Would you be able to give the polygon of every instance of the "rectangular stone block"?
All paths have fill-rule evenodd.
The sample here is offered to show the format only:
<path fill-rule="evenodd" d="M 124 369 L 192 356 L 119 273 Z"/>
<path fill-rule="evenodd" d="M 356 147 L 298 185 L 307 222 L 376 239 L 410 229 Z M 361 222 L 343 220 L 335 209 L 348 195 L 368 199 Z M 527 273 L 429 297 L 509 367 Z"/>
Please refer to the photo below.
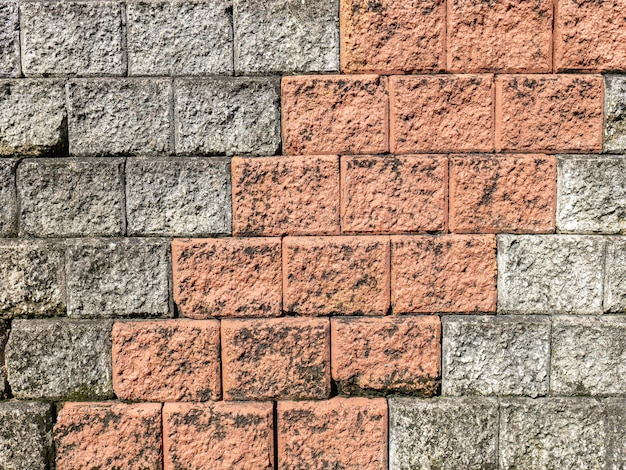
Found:
<path fill-rule="evenodd" d="M 233 75 L 233 27 L 232 0 L 191 1 L 129 1 L 126 8 L 127 20 L 128 63 L 129 75 L 163 75 L 167 76 L 186 75 Z"/>
<path fill-rule="evenodd" d="M 443 317 L 442 368 L 442 394 L 454 396 L 465 395 L 500 396 L 515 395 L 524 395 L 534 397 L 546 395 L 549 389 L 550 321 L 545 317 L 496 317 L 490 316 L 468 317 L 451 317 Z"/>
<path fill-rule="evenodd" d="M 169 297 L 169 242 L 157 239 L 78 239 L 68 242 L 66 261 L 66 267 L 68 298 L 68 316 L 78 318 L 84 317 L 113 318 L 145 316 L 152 317 L 168 317 L 172 314 Z"/>
<path fill-rule="evenodd" d="M 606 412 L 606 470 L 620 470 L 626 466 L 626 400 L 617 398 L 603 400 Z"/>
<path fill-rule="evenodd" d="M 20 9 L 22 66 L 25 76 L 52 76 L 75 75 L 85 76 L 124 75 L 126 71 L 126 63 L 124 53 L 123 24 L 124 20 L 121 3 L 116 1 L 95 2 L 87 1 L 48 1 L 44 2 L 21 2 Z"/>
<path fill-rule="evenodd" d="M 604 286 L 604 311 L 608 313 L 626 313 L 626 237 L 615 237 L 607 240 L 607 247 Z"/>
<path fill-rule="evenodd" d="M 36 156 L 49 155 L 53 156 L 66 155 L 68 142 L 67 135 L 67 113 L 65 107 L 65 93 L 62 81 L 49 79 L 24 79 L 20 80 L 0 80 L 0 156 Z"/>
<path fill-rule="evenodd" d="M 563 156 L 558 158 L 557 226 L 560 232 L 581 233 L 626 233 L 626 159 L 621 156 Z"/>
<path fill-rule="evenodd" d="M 9 400 L 0 402 L 0 467 L 4 470 L 48 470 L 50 460 L 53 454 L 53 440 L 52 436 L 53 418 L 52 404 L 44 403 Z"/>
<path fill-rule="evenodd" d="M 35 159 L 22 161 L 17 170 L 17 190 L 20 202 L 19 213 L 19 236 L 44 237 L 117 236 L 123 235 L 125 230 L 124 183 L 124 159 L 77 159 L 63 158 L 61 159 Z"/>
<path fill-rule="evenodd" d="M 277 399 L 281 400 L 326 399 L 330 395 L 330 328 L 328 319 L 279 318 L 273 319 L 221 320 L 222 372 L 223 395 L 225 400 L 266 400 Z"/>
<path fill-rule="evenodd" d="M 0 316 L 9 318 L 22 316 L 35 317 L 63 315 L 66 310 L 66 296 L 64 268 L 64 248 L 59 242 L 36 240 L 6 240 L 0 240 Z"/>
<path fill-rule="evenodd" d="M 16 168 L 18 163 L 18 159 L 0 158 L 0 204 L 2 208 L 0 212 L 0 237 L 11 237 L 16 235 L 17 231 L 17 199 L 15 177 Z"/>
<path fill-rule="evenodd" d="M 106 321 L 54 320 L 14 320 L 6 348 L 6 360 L 9 383 L 14 397 L 22 399 L 71 400 L 104 399 L 113 397 L 111 362 L 111 334 L 112 322 Z"/>
<path fill-rule="evenodd" d="M 249 154 L 260 155 L 273 155 L 278 153 L 281 144 L 280 121 L 280 101 L 277 78 L 218 78 L 198 80 L 175 80 L 174 104 L 176 153 L 181 154 L 233 155 Z"/>
<path fill-rule="evenodd" d="M 124 78 L 117 79 L 75 80 L 68 82 L 67 89 L 69 111 L 70 154 L 74 155 L 97 156 L 171 153 L 173 146 L 170 123 L 171 93 L 171 84 L 169 79 L 156 79 Z"/>
<path fill-rule="evenodd" d="M 436 398 L 425 400 L 410 398 L 389 398 L 389 424 L 390 470 L 419 469 L 425 468 L 454 469 L 497 469 L 498 403 L 496 399 L 470 397 L 472 398 Z"/>
<path fill-rule="evenodd" d="M 260 469 L 274 469 L 273 406 L 271 402 L 252 403 L 240 402 L 232 403 L 222 402 L 188 404 L 184 403 L 165 403 L 163 410 L 164 470 L 186 469 L 191 470 L 213 470 L 230 469 L 237 470 Z"/>
<path fill-rule="evenodd" d="M 231 189 L 230 160 L 219 158 L 129 158 L 126 163 L 126 198 L 128 235 L 202 236 L 206 235 L 231 234 Z"/>
<path fill-rule="evenodd" d="M 604 78 L 605 82 L 604 113 L 604 152 L 613 153 L 626 153 L 626 75 L 606 75 Z"/>
<path fill-rule="evenodd" d="M 305 2 L 297 0 L 233 0 L 235 23 L 235 69 L 238 74 L 259 74 L 293 72 L 324 72 L 339 71 L 339 19 L 337 13 L 339 6 L 339 0 L 312 0 Z"/>
<path fill-rule="evenodd" d="M 590 314 L 602 313 L 602 290 L 605 239 L 598 237 L 567 235 L 498 235 L 498 312 L 505 313 L 536 314 L 569 313 Z"/>
<path fill-rule="evenodd" d="M 18 1 L 4 1 L 0 3 L 0 76 L 7 77 L 19 77 L 21 72 L 20 47 L 19 30 L 20 32 L 18 5 Z"/>

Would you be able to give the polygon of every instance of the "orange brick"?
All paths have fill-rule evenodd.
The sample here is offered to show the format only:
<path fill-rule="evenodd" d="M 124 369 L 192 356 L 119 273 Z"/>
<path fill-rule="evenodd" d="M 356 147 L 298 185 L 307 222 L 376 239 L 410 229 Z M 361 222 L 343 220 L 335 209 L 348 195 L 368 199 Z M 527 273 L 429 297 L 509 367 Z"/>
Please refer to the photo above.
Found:
<path fill-rule="evenodd" d="M 174 299 L 182 316 L 199 319 L 213 317 L 263 317 L 280 315 L 282 299 L 281 284 L 281 240 L 277 238 L 256 238 L 244 239 L 223 238 L 219 239 L 190 239 L 174 240 L 172 244 Z"/>
<path fill-rule="evenodd" d="M 331 352 L 332 378 L 336 381 L 340 393 L 351 395 L 370 391 L 381 392 L 399 392 L 431 396 L 437 393 L 439 385 L 441 352 L 441 328 L 439 316 L 415 317 L 401 317 L 361 318 L 331 318 Z"/>
<path fill-rule="evenodd" d="M 465 155 L 452 157 L 450 165 L 450 231 L 459 233 L 547 233 L 555 230 L 556 194 L 556 159 L 551 156 L 540 155 L 492 156 Z"/>
<path fill-rule="evenodd" d="M 544 75 L 510 76 L 502 75 L 496 79 L 496 150 L 546 152 L 599 152 L 602 148 L 603 103 L 603 80 L 601 76 L 587 75 Z"/>
<path fill-rule="evenodd" d="M 282 318 L 274 319 L 222 320 L 222 358 L 224 399 L 229 400 L 311 399 L 328 398 L 330 391 L 330 328 L 328 319 Z"/>
<path fill-rule="evenodd" d="M 448 5 L 448 72 L 479 72 L 494 71 L 515 73 L 524 72 L 550 72 L 552 68 L 552 42 L 553 0 L 495 0 L 487 1 L 465 0 L 449 0 Z"/>
<path fill-rule="evenodd" d="M 334 398 L 328 401 L 316 402 L 278 402 L 278 469 L 306 469 L 321 468 L 351 470 L 387 470 L 387 404 L 385 399 L 349 398 Z"/>
<path fill-rule="evenodd" d="M 493 96 L 493 77 L 489 75 L 468 75 L 446 76 L 399 76 L 390 78 L 390 134 L 392 153 L 440 152 L 461 151 L 492 151 L 494 147 Z"/>
<path fill-rule="evenodd" d="M 442 71 L 445 67 L 445 2 L 441 0 L 341 0 L 340 14 L 341 36 L 341 62 L 343 72 L 363 72 L 390 73 L 424 71 Z"/>
<path fill-rule="evenodd" d="M 419 156 L 396 156 L 373 157 L 342 157 L 341 164 L 342 198 L 341 196 L 342 229 L 345 232 L 378 233 L 428 232 L 441 231 L 445 229 L 447 204 L 446 197 L 447 173 L 447 159 L 441 157 Z"/>
<path fill-rule="evenodd" d="M 113 327 L 112 334 L 113 345 L 112 352 L 114 390 L 118 398 L 126 400 L 141 401 L 194 401 L 215 400 L 221 398 L 220 357 L 220 325 L 218 320 L 170 320 L 156 321 L 116 322 Z"/>
<path fill-rule="evenodd" d="M 392 254 L 391 280 L 392 284 L 392 304 L 394 313 L 453 313 L 494 312 L 496 308 L 496 241 L 493 235 L 447 235 L 445 236 L 399 236 L 391 238 Z"/>
<path fill-rule="evenodd" d="M 555 67 L 557 71 L 575 70 L 586 71 L 597 71 L 626 70 L 626 4 L 626 0 L 583 1 L 577 0 L 557 0 L 556 4 L 555 33 Z"/>
<path fill-rule="evenodd" d="M 284 310 L 303 315 L 327 315 L 334 314 L 357 315 L 376 315 L 385 314 L 389 307 L 389 272 L 390 254 L 388 237 L 360 237 L 287 237 L 283 241 Z"/>
<path fill-rule="evenodd" d="M 373 75 L 363 75 L 351 76 L 341 75 L 339 76 L 309 76 L 285 77 L 282 81 L 282 119 L 284 146 L 285 151 L 288 155 L 353 154 L 377 154 L 387 152 L 389 148 L 388 135 L 388 109 L 387 78 Z"/>
<path fill-rule="evenodd" d="M 339 234 L 339 161 L 337 156 L 282 157 L 263 158 L 233 158 L 232 163 L 233 207 L 233 234 L 238 235 L 255 235 L 274 236 L 287 235 Z"/>
<path fill-rule="evenodd" d="M 165 404 L 163 410 L 164 457 L 164 470 L 223 470 L 273 469 L 273 403 L 217 402 L 203 404 L 175 403 Z"/>
<path fill-rule="evenodd" d="M 161 404 L 125 404 L 114 402 L 103 402 L 99 403 L 66 403 L 59 413 L 54 431 L 57 453 L 57 470 L 112 469 L 136 470 L 155 469 L 161 468 Z"/>

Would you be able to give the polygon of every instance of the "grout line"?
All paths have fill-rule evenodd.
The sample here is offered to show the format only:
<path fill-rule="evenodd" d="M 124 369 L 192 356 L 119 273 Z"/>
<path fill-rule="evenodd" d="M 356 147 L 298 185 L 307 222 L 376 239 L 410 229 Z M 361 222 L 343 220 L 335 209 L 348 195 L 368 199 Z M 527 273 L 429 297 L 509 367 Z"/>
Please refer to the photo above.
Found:
<path fill-rule="evenodd" d="M 273 430 L 272 428 L 273 434 L 273 469 L 278 470 L 279 466 L 278 459 L 278 416 L 277 405 L 278 405 L 277 401 L 272 401 L 272 405 L 273 409 L 272 408 Z"/>

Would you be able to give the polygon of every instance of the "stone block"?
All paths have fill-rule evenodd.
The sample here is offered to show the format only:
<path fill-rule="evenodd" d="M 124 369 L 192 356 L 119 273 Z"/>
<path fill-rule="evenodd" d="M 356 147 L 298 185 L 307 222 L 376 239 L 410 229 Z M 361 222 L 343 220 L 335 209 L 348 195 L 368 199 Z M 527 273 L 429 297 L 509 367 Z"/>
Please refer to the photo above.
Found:
<path fill-rule="evenodd" d="M 613 153 L 626 153 L 626 75 L 605 75 L 604 120 L 604 152 Z"/>
<path fill-rule="evenodd" d="M 626 237 L 615 237 L 607 240 L 607 245 L 604 286 L 604 311 L 608 313 L 626 313 Z"/>
<path fill-rule="evenodd" d="M 20 32 L 18 5 L 18 1 L 4 1 L 0 3 L 0 76 L 9 77 L 19 77 L 21 70 L 20 49 L 19 30 Z"/>
<path fill-rule="evenodd" d="M 0 211 L 0 237 L 8 237 L 15 236 L 17 232 L 17 199 L 15 177 L 16 167 L 18 163 L 18 159 L 0 158 L 0 204 L 2 207 L 2 211 Z"/>
<path fill-rule="evenodd" d="M 623 399 L 607 399 L 603 401 L 606 412 L 606 435 L 605 439 L 606 453 L 606 470 L 618 470 L 623 469 L 626 465 L 626 401 Z"/>

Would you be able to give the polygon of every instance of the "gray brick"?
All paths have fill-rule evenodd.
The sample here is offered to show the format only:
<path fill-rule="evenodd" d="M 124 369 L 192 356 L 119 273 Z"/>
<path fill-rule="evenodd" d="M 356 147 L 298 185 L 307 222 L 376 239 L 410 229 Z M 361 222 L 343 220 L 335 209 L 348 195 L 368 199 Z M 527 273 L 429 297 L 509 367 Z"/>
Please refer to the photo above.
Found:
<path fill-rule="evenodd" d="M 0 155 L 6 156 L 21 155 L 30 156 L 67 154 L 67 116 L 65 108 L 65 94 L 62 81 L 47 79 L 23 79 L 21 80 L 0 80 Z"/>
<path fill-rule="evenodd" d="M 0 237 L 7 237 L 14 236 L 17 231 L 17 200 L 15 182 L 15 171 L 17 159 L 0 159 L 0 205 L 2 208 L 0 212 Z"/>
<path fill-rule="evenodd" d="M 610 153 L 622 153 L 626 152 L 626 75 L 607 75 L 605 78 L 605 107 L 604 111 L 605 115 L 604 132 L 604 151 Z"/>
<path fill-rule="evenodd" d="M 170 134 L 170 101 L 171 87 L 169 79 L 133 79 L 122 79 L 74 80 L 68 84 L 70 153 L 77 155 L 120 155 L 169 153 L 171 149 Z"/>
<path fill-rule="evenodd" d="M 389 398 L 389 422 L 390 470 L 435 469 L 495 469 L 497 460 L 498 404 L 496 399 L 474 398 L 442 398 L 423 400 L 408 398 Z"/>
<path fill-rule="evenodd" d="M 0 469 L 5 470 L 47 470 L 52 456 L 52 429 L 53 423 L 52 406 L 46 403 L 30 402 L 11 401 L 0 402 Z"/>
<path fill-rule="evenodd" d="M 223 75 L 233 75 L 233 47 L 232 0 L 184 1 L 170 1 L 130 1 L 127 6 L 129 71 L 130 75 L 200 75 L 204 74 Z"/>
<path fill-rule="evenodd" d="M 124 212 L 123 159 L 78 159 L 63 158 L 26 160 L 19 165 L 17 172 L 17 187 L 20 200 L 20 236 L 51 237 L 92 236 L 96 235 L 107 236 L 124 235 Z"/>
<path fill-rule="evenodd" d="M 34 317 L 61 315 L 65 313 L 65 301 L 63 247 L 59 242 L 51 242 L 40 240 L 5 240 L 0 240 L 0 316 L 9 317 L 27 316 Z"/>
<path fill-rule="evenodd" d="M 585 233 L 626 233 L 626 159 L 623 155 L 618 157 L 602 156 L 567 156 L 558 158 L 557 224 L 557 228 L 562 232 Z"/>
<path fill-rule="evenodd" d="M 499 468 L 512 470 L 573 469 L 599 470 L 604 468 L 605 451 L 604 412 L 601 402 L 593 399 L 505 399 L 501 401 L 500 415 Z"/>
<path fill-rule="evenodd" d="M 604 311 L 610 313 L 626 313 L 626 237 L 612 237 L 607 239 L 607 247 L 604 295 Z"/>
<path fill-rule="evenodd" d="M 8 390 L 7 383 L 6 369 L 4 361 L 4 355 L 5 345 L 8 338 L 9 326 L 8 322 L 4 321 L 0 319 L 0 400 L 6 398 Z"/>
<path fill-rule="evenodd" d="M 624 470 L 626 467 L 626 400 L 617 398 L 602 400 L 606 410 L 606 470 Z"/>
<path fill-rule="evenodd" d="M 20 25 L 19 27 L 18 5 L 18 1 L 2 1 L 0 4 L 0 76 L 11 77 L 18 77 L 21 71 L 20 62 L 19 33 Z"/>
<path fill-rule="evenodd" d="M 569 235 L 539 235 L 525 236 L 499 235 L 498 240 L 498 310 L 503 313 L 569 313 L 592 314 L 602 312 L 602 277 L 605 240 L 600 237 Z"/>
<path fill-rule="evenodd" d="M 113 397 L 111 355 L 111 337 L 112 321 L 94 321 L 58 319 L 48 320 L 13 320 L 9 340 L 6 347 L 6 360 L 9 383 L 14 396 L 20 399 L 77 400 L 104 399 Z"/>
<path fill-rule="evenodd" d="M 21 2 L 20 9 L 23 71 L 25 75 L 81 75 L 85 76 L 102 75 L 125 75 L 126 68 L 123 51 L 122 22 L 122 11 L 120 2 L 101 2 L 47 1 L 45 2 Z"/>
<path fill-rule="evenodd" d="M 339 0 L 234 0 L 235 30 L 235 68 L 238 73 L 322 72 L 327 71 L 337 71 L 339 67 Z"/>
<path fill-rule="evenodd" d="M 171 317 L 169 297 L 169 241 L 154 239 L 82 239 L 68 242 L 67 256 L 68 316 L 73 317 L 96 317 L 100 318 L 149 316 L 150 317 Z"/>
<path fill-rule="evenodd" d="M 128 159 L 126 167 L 127 175 L 127 205 L 129 234 L 187 236 L 198 236 L 216 234 L 229 234 L 231 230 L 231 211 L 230 158 L 186 158 L 146 158 Z"/>
<path fill-rule="evenodd" d="M 548 394 L 550 323 L 546 317 L 503 317 L 484 316 L 480 317 L 443 317 L 442 365 L 442 395 L 525 395 L 533 397 Z"/>
<path fill-rule="evenodd" d="M 278 79 L 259 78 L 253 79 L 231 78 L 203 80 L 177 80 L 175 93 L 176 147 L 177 153 L 188 154 L 198 153 L 228 155 L 241 154 L 272 155 L 278 152 L 281 142 Z"/>

